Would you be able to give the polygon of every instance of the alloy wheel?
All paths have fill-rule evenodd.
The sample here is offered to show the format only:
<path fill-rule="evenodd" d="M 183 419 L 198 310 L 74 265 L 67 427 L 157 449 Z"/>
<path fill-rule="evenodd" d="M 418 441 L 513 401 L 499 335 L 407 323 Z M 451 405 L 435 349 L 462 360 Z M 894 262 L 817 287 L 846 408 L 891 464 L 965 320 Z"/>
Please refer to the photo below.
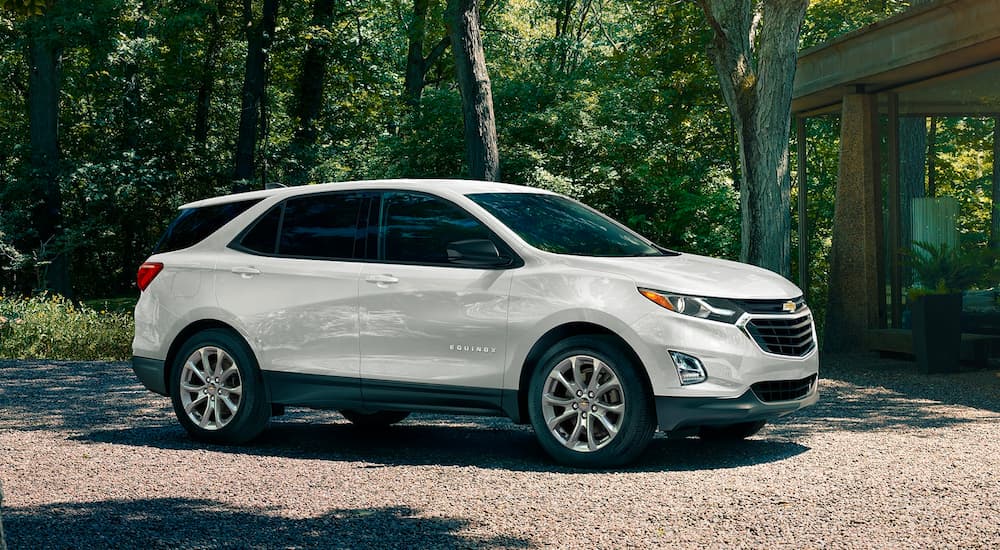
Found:
<path fill-rule="evenodd" d="M 612 368 L 599 359 L 588 355 L 575 355 L 559 361 L 550 371 L 543 386 L 542 409 L 544 420 L 550 432 L 564 446 L 577 452 L 594 452 L 604 447 L 614 439 L 621 429 L 626 406 L 620 380 Z"/>
<path fill-rule="evenodd" d="M 180 396 L 183 409 L 191 421 L 201 429 L 212 431 L 218 430 L 226 426 L 236 416 L 242 401 L 242 380 L 235 360 L 223 349 L 212 346 L 205 346 L 194 351 L 185 362 L 182 369 L 180 381 Z"/>

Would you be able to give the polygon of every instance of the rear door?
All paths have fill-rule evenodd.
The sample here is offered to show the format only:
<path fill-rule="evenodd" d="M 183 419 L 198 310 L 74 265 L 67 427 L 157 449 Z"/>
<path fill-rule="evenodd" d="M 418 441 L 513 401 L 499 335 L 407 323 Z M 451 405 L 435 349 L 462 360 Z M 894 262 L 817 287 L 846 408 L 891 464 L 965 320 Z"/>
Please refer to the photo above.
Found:
<path fill-rule="evenodd" d="M 373 203 L 367 247 L 369 260 L 360 273 L 359 302 L 361 366 L 365 407 L 405 409 L 408 403 L 421 408 L 454 408 L 494 410 L 498 407 L 507 345 L 506 330 L 511 269 L 454 266 L 448 259 L 448 243 L 470 239 L 497 239 L 482 223 L 455 204 L 435 196 L 418 192 L 386 191 L 380 203 Z"/>
<path fill-rule="evenodd" d="M 261 353 L 261 366 L 274 402 L 318 406 L 345 406 L 360 403 L 358 316 L 358 277 L 361 267 L 354 257 L 360 253 L 360 212 L 365 211 L 371 194 L 362 192 L 336 192 L 293 197 L 275 206 L 241 234 L 219 260 L 217 294 L 221 307 L 237 315 L 245 324 Z"/>

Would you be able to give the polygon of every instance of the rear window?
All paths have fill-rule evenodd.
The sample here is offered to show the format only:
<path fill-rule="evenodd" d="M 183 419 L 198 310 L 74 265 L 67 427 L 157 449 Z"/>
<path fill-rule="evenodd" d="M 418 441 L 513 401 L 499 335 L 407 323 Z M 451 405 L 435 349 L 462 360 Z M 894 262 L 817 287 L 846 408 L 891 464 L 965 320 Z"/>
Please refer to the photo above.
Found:
<path fill-rule="evenodd" d="M 173 251 L 183 249 L 194 245 L 206 238 L 233 219 L 260 201 L 260 199 L 253 199 L 202 207 L 183 209 L 168 227 L 166 231 L 154 249 L 153 254 Z"/>

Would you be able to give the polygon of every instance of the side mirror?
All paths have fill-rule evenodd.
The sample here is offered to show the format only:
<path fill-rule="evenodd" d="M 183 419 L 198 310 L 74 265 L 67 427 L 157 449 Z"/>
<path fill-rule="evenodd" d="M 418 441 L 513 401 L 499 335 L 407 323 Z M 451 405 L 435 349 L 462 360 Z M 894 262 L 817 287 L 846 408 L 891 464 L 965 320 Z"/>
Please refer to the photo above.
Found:
<path fill-rule="evenodd" d="M 491 267 L 497 267 L 507 265 L 511 262 L 510 258 L 503 257 L 493 242 L 486 239 L 472 239 L 447 243 L 447 253 L 449 261 L 454 264 L 466 266 Z"/>

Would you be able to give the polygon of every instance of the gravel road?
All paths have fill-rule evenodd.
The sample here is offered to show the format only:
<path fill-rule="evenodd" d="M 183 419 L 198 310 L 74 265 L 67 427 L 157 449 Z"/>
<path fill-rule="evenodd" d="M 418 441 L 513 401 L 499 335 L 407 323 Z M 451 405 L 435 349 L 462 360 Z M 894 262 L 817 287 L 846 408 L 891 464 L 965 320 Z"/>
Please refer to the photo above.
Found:
<path fill-rule="evenodd" d="M 334 412 L 294 411 L 277 419 L 252 446 L 229 448 L 192 443 L 174 419 L 167 399 L 143 391 L 125 363 L 0 361 L 0 479 L 4 485 L 3 520 L 10 550 L 45 548 L 321 548 L 536 547 L 635 548 L 665 547 L 1000 548 L 1000 374 L 997 370 L 935 376 L 912 375 L 914 364 L 862 355 L 824 359 L 819 405 L 777 422 L 744 443 L 709 444 L 695 439 L 669 440 L 659 435 L 635 467 L 607 472 L 577 471 L 554 465 L 543 455 L 530 430 L 502 419 L 419 415 L 379 434 L 356 429 Z"/>

